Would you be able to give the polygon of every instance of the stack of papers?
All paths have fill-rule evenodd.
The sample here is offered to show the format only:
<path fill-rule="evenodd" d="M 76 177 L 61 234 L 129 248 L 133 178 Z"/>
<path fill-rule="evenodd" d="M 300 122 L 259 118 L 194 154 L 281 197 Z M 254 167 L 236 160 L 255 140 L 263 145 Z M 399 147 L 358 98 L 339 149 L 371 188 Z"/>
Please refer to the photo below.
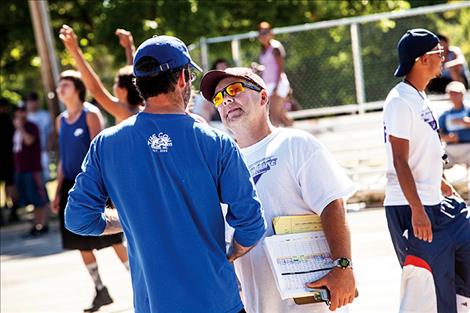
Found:
<path fill-rule="evenodd" d="M 317 231 L 322 231 L 321 217 L 315 214 L 311 214 L 309 215 L 285 216 L 274 217 L 272 222 L 274 231 L 276 235 L 299 233 Z"/>
<path fill-rule="evenodd" d="M 279 291 L 282 299 L 306 297 L 312 296 L 315 293 L 305 288 L 306 283 L 320 279 L 328 273 L 333 267 L 333 262 L 328 244 L 323 231 L 308 232 L 271 236 L 264 239 L 264 248 L 272 269 L 276 282 Z"/>

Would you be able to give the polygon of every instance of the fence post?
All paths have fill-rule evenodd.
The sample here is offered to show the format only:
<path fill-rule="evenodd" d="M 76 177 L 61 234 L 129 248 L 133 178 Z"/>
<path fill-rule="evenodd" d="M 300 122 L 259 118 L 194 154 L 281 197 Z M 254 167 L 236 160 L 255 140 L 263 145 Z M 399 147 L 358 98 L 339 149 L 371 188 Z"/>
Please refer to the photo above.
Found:
<path fill-rule="evenodd" d="M 208 60 L 208 46 L 207 41 L 205 37 L 201 37 L 200 39 L 201 55 L 201 60 L 203 69 L 206 73 L 209 69 Z"/>
<path fill-rule="evenodd" d="M 241 66 L 240 53 L 240 41 L 237 39 L 235 39 L 231 41 L 232 58 L 236 67 L 240 67 Z"/>
<path fill-rule="evenodd" d="M 358 23 L 352 23 L 350 27 L 351 34 L 352 52 L 354 69 L 354 73 L 356 94 L 356 99 L 358 106 L 358 111 L 360 114 L 364 113 L 363 105 L 365 102 L 365 95 L 364 76 L 362 62 L 361 50 L 359 32 Z"/>

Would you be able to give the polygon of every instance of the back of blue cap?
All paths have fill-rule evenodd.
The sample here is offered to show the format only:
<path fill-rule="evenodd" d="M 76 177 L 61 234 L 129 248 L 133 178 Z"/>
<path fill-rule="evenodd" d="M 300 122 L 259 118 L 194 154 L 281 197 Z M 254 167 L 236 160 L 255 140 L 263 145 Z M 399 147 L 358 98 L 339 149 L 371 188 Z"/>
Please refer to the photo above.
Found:
<path fill-rule="evenodd" d="M 137 49 L 134 59 L 134 75 L 137 77 L 141 77 L 155 75 L 165 71 L 181 68 L 188 65 L 202 71 L 198 65 L 194 63 L 189 54 L 188 48 L 186 46 L 180 39 L 170 36 L 155 36 L 143 42 Z"/>

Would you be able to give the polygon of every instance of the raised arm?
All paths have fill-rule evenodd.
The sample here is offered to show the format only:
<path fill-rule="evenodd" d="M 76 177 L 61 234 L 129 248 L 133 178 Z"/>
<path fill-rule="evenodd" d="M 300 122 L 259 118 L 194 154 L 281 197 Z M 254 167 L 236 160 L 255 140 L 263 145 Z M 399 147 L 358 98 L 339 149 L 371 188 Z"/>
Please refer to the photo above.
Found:
<path fill-rule="evenodd" d="M 122 120 L 134 114 L 128 109 L 126 104 L 122 103 L 115 97 L 110 94 L 105 88 L 100 79 L 89 64 L 85 59 L 77 41 L 77 37 L 72 28 L 67 25 L 63 25 L 60 31 L 59 37 L 63 42 L 67 50 L 75 61 L 78 70 L 81 74 L 85 85 L 87 89 L 91 94 L 103 108 L 118 120 Z"/>
<path fill-rule="evenodd" d="M 135 48 L 132 35 L 131 32 L 123 29 L 122 29 L 117 28 L 115 32 L 116 36 L 118 36 L 120 45 L 125 49 L 126 58 L 128 66 L 129 65 L 133 65 L 133 59 L 135 51 Z"/>

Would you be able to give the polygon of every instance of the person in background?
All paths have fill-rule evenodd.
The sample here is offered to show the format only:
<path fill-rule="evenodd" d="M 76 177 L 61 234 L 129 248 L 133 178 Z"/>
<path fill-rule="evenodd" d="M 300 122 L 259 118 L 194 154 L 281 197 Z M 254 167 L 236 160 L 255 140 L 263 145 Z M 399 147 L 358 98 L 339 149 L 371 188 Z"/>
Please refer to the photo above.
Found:
<path fill-rule="evenodd" d="M 274 39 L 274 35 L 270 24 L 264 21 L 259 24 L 258 29 L 259 34 L 258 39 L 261 44 L 261 49 L 262 49 L 259 60 L 264 69 L 262 73 L 262 79 L 266 82 L 268 95 L 269 95 L 269 104 L 270 120 L 274 126 L 292 126 L 293 122 L 287 115 L 283 104 L 284 104 L 290 90 L 290 85 L 285 72 L 284 73 L 286 55 L 285 50 L 281 43 Z"/>
<path fill-rule="evenodd" d="M 49 213 L 49 200 L 42 175 L 41 160 L 40 133 L 38 128 L 34 123 L 27 121 L 27 115 L 26 108 L 24 107 L 17 107 L 14 113 L 13 123 L 15 130 L 13 137 L 13 152 L 15 167 L 15 184 L 19 193 L 18 206 L 23 207 L 32 204 L 34 207 L 34 217 L 32 229 L 25 235 L 26 238 L 39 236 L 47 233 L 49 229 L 47 222 Z"/>
<path fill-rule="evenodd" d="M 5 207 L 0 209 L 0 225 L 17 222 L 19 221 L 19 217 L 17 213 L 17 205 L 18 197 L 14 181 L 15 167 L 13 157 L 13 137 L 15 129 L 10 113 L 11 104 L 9 102 L 6 98 L 0 98 L 0 183 L 4 187 L 3 192 L 0 190 L 0 195 L 4 194 L 6 197 L 3 201 Z M 3 210 L 8 208 L 8 200 L 10 200 L 11 204 L 9 216 L 7 221 L 4 220 Z"/>
<path fill-rule="evenodd" d="M 120 29 L 116 31 L 122 45 L 125 49 L 129 65 L 122 68 L 117 73 L 113 87 L 114 96 L 107 91 L 102 82 L 91 66 L 85 59 L 77 41 L 77 37 L 72 28 L 67 25 L 63 25 L 59 36 L 67 50 L 75 61 L 77 69 L 81 73 L 84 84 L 87 89 L 100 105 L 115 118 L 116 123 L 119 123 L 125 119 L 139 112 L 142 101 L 133 83 L 132 62 L 132 58 L 134 48 L 132 36 L 130 32 Z"/>
<path fill-rule="evenodd" d="M 469 87 L 468 81 L 470 77 L 468 65 L 462 52 L 459 47 L 449 45 L 449 40 L 446 36 L 439 34 L 437 35 L 444 50 L 444 54 L 445 58 L 443 64 L 443 69 L 441 73 L 438 77 L 432 79 L 427 86 L 427 90 L 432 93 L 437 93 L 444 94 L 446 86 L 453 81 L 458 81 L 464 84 L 465 88 L 468 89 Z"/>
<path fill-rule="evenodd" d="M 45 110 L 40 109 L 39 98 L 37 93 L 31 92 L 25 97 L 25 101 L 28 121 L 32 122 L 38 127 L 40 136 L 41 156 L 41 162 L 43 177 L 46 182 L 51 179 L 49 167 L 49 152 L 51 149 L 51 145 L 53 141 L 54 132 L 53 131 L 51 117 L 49 112 Z"/>
<path fill-rule="evenodd" d="M 67 109 L 56 118 L 56 127 L 59 136 L 60 158 L 59 162 L 56 194 L 53 204 L 53 211 L 59 213 L 62 248 L 69 250 L 79 250 L 82 259 L 95 285 L 96 294 L 91 305 L 83 312 L 95 312 L 102 306 L 113 302 L 106 287 L 101 280 L 95 255 L 93 251 L 112 246 L 114 250 L 126 269 L 129 269 L 127 250 L 123 245 L 123 237 L 122 233 L 106 236 L 81 236 L 71 232 L 65 228 L 65 209 L 67 202 L 69 190 L 73 187 L 76 177 L 81 171 L 81 166 L 90 145 L 91 140 L 102 130 L 102 126 L 99 115 L 96 111 L 89 111 L 91 104 L 85 105 L 86 88 L 78 72 L 70 70 L 61 73 L 57 91 L 59 99 Z"/>
<path fill-rule="evenodd" d="M 135 54 L 134 65 L 135 83 L 145 103 L 145 109 L 120 124 L 102 132 L 92 143 L 84 163 L 83 172 L 78 175 L 66 209 L 66 224 L 68 229 L 82 235 L 101 235 L 124 230 L 128 242 L 134 297 L 134 311 L 139 312 L 218 313 L 222 312 L 231 313 L 244 312 L 238 289 L 232 262 L 250 250 L 263 235 L 265 228 L 261 207 L 246 165 L 234 142 L 228 137 L 189 116 L 186 111 L 191 96 L 192 68 L 201 70 L 192 60 L 184 43 L 173 36 L 155 36 L 142 43 Z M 224 231 L 225 225 L 220 203 L 228 204 L 227 222 L 235 228 L 234 252 L 226 256 Z M 109 197 L 115 205 L 118 213 L 104 209 L 105 202 Z"/>
<path fill-rule="evenodd" d="M 443 113 L 439 118 L 439 123 L 441 138 L 442 141 L 446 143 L 446 151 L 449 163 L 447 165 L 449 168 L 455 164 L 465 164 L 470 167 L 470 107 L 466 106 L 464 102 L 464 96 L 467 92 L 463 83 L 454 81 L 447 85 L 446 92 L 453 105 L 453 108 Z"/>
<path fill-rule="evenodd" d="M 470 229 L 469 216 L 464 202 L 443 176 L 443 152 L 438 131 L 438 124 L 430 107 L 430 102 L 424 91 L 430 80 L 440 74 L 444 51 L 436 35 L 425 29 L 410 29 L 402 36 L 398 44 L 399 65 L 395 72 L 396 77 L 405 77 L 389 93 L 385 101 L 383 110 L 385 143 L 387 159 L 387 180 L 384 204 L 389 231 L 402 270 L 400 307 L 399 312 L 437 313 L 464 312 L 470 305 Z"/>
<path fill-rule="evenodd" d="M 333 311 L 352 302 L 355 296 L 355 281 L 352 269 L 351 242 L 345 214 L 344 199 L 351 195 L 355 190 L 351 181 L 322 144 L 310 135 L 302 131 L 291 129 L 274 127 L 269 120 L 268 97 L 266 83 L 248 68 L 227 68 L 229 69 L 208 72 L 201 82 L 201 91 L 205 98 L 217 107 L 226 127 L 232 131 L 243 155 L 247 160 L 250 171 L 260 197 L 269 226 L 266 235 L 273 235 L 272 219 L 277 216 L 315 214 L 320 216 L 325 234 L 330 248 L 335 267 L 320 280 L 306 284 L 312 288 L 327 287 L 331 295 L 331 305 L 329 309 L 324 303 L 297 305 L 292 299 L 282 300 L 276 288 L 276 282 L 262 246 L 258 246 L 235 262 L 236 271 L 240 280 L 245 304 L 249 313 L 316 313 Z"/>
<path fill-rule="evenodd" d="M 197 114 L 203 117 L 207 121 L 214 121 L 221 122 L 220 116 L 218 112 L 215 108 L 212 103 L 206 100 L 203 96 L 199 94 L 194 100 L 194 104 L 192 108 L 192 112 Z M 215 60 L 212 65 L 211 70 L 223 70 L 229 67 L 229 64 L 227 60 L 223 58 L 218 58 L 220 59 Z"/>

